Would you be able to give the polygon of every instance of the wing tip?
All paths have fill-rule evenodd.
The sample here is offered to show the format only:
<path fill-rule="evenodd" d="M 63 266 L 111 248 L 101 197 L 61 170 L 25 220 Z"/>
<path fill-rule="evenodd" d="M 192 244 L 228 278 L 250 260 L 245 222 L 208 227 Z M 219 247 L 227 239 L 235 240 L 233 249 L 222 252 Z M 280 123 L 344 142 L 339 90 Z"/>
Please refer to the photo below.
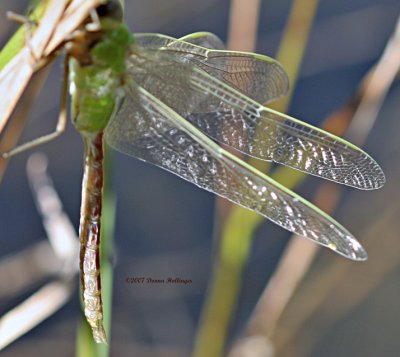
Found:
<path fill-rule="evenodd" d="M 364 160 L 368 161 L 368 162 L 360 176 L 361 177 L 355 177 L 354 181 L 355 183 L 354 187 L 365 190 L 373 190 L 382 188 L 386 182 L 386 178 L 384 173 L 382 169 L 378 163 L 371 157 L 367 154 L 365 154 Z M 362 167 L 361 163 L 359 166 Z"/>
<path fill-rule="evenodd" d="M 386 178 L 384 173 L 382 169 L 378 163 L 376 161 L 372 159 L 374 164 L 375 178 L 375 185 L 373 189 L 378 189 L 382 187 L 386 182 Z"/>
<path fill-rule="evenodd" d="M 278 72 L 280 76 L 280 83 L 282 88 L 280 89 L 282 93 L 278 98 L 274 99 L 275 100 L 288 95 L 289 93 L 290 86 L 290 82 L 289 77 L 285 69 L 281 63 L 276 60 L 274 60 L 273 64 L 274 64 L 277 70 L 277 74 Z"/>
<path fill-rule="evenodd" d="M 326 247 L 343 256 L 351 260 L 356 261 L 365 261 L 369 258 L 367 252 L 361 244 L 352 236 L 347 236 L 347 244 L 342 247 L 332 243 L 327 245 L 326 246 Z"/>

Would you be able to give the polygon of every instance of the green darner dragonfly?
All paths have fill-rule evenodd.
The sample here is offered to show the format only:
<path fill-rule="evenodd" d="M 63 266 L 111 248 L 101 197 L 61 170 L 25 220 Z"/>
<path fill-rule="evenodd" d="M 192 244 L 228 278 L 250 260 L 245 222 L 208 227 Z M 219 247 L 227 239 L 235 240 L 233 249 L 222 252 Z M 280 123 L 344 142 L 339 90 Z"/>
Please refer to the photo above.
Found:
<path fill-rule="evenodd" d="M 85 145 L 80 232 L 81 250 L 80 257 L 81 281 L 85 315 L 92 328 L 96 342 L 106 342 L 102 321 L 102 307 L 99 268 L 99 251 L 103 177 L 103 140 L 117 150 L 165 169 L 203 188 L 259 213 L 287 230 L 310 239 L 353 260 L 365 260 L 367 256 L 359 242 L 342 226 L 315 206 L 219 146 L 215 141 L 225 144 L 245 154 L 286 165 L 316 176 L 361 189 L 377 189 L 384 184 L 385 178 L 381 168 L 370 156 L 355 146 L 329 133 L 268 108 L 264 104 L 284 95 L 288 88 L 287 76 L 279 63 L 265 56 L 250 53 L 225 51 L 220 40 L 210 33 L 197 33 L 178 39 L 158 34 L 137 34 L 133 37 L 121 19 L 121 10 L 117 1 L 105 1 L 87 12 L 88 18 L 55 49 L 44 55 L 48 61 L 62 50 L 66 52 L 66 70 L 69 74 L 69 88 L 72 100 L 72 122 L 82 136 Z M 59 132 L 64 128 L 65 115 L 60 115 Z M 43 143 L 55 137 L 51 135 L 33 143 Z M 28 147 L 23 145 L 10 153 L 13 154 Z"/>

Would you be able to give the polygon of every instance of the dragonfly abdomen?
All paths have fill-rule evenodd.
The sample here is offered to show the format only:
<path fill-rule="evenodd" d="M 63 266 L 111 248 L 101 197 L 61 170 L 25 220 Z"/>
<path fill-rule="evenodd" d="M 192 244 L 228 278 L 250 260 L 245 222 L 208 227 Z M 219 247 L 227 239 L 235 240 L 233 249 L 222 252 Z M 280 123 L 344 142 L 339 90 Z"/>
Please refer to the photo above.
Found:
<path fill-rule="evenodd" d="M 100 254 L 99 250 L 100 244 L 101 217 L 102 207 L 103 169 L 103 132 L 92 135 L 82 135 L 85 144 L 84 165 L 84 173 L 82 187 L 82 198 L 80 228 L 79 232 L 80 242 L 81 291 L 84 305 L 84 312 L 87 320 L 91 326 L 95 340 L 99 343 L 102 342 L 106 343 L 106 337 L 103 326 L 103 317 L 101 291 L 100 270 Z"/>

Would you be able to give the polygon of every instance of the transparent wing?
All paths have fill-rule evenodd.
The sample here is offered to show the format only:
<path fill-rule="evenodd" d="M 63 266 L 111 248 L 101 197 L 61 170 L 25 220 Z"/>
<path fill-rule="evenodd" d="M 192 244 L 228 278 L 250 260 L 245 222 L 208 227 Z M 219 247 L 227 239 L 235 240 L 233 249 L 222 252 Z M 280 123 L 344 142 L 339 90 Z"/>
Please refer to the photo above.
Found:
<path fill-rule="evenodd" d="M 151 34 L 141 33 L 135 35 L 136 43 L 139 49 L 144 49 L 148 51 L 161 51 L 173 57 L 175 61 L 182 63 L 190 63 L 200 68 L 214 77 L 261 103 L 268 103 L 286 94 L 288 90 L 288 79 L 284 70 L 278 62 L 266 56 L 251 53 L 210 49 L 193 44 L 195 42 L 209 45 L 210 43 L 218 45 L 215 35 L 205 33 L 195 34 L 186 36 L 187 42 L 163 35 L 150 33 Z"/>
<path fill-rule="evenodd" d="M 228 145 L 246 154 L 265 160 L 277 162 L 317 176 L 361 189 L 373 189 L 381 187 L 385 181 L 384 175 L 378 164 L 365 152 L 348 142 L 327 132 L 263 106 L 204 71 L 191 63 L 181 63 L 176 61 L 174 56 L 166 56 L 164 52 L 149 52 L 141 51 L 130 56 L 128 66 L 128 70 L 136 82 L 144 88 L 208 135 L 220 142 Z"/>
<path fill-rule="evenodd" d="M 252 167 L 221 148 L 171 109 L 141 87 L 131 86 L 127 91 L 127 96 L 106 130 L 106 140 L 114 148 L 122 152 L 159 166 L 189 181 L 202 188 L 215 193 L 249 209 L 257 212 L 290 231 L 308 238 L 337 252 L 351 259 L 358 260 L 366 259 L 366 253 L 358 242 L 348 231 L 316 207 Z"/>
<path fill-rule="evenodd" d="M 221 39 L 214 34 L 209 32 L 197 32 L 195 33 L 189 34 L 183 37 L 179 38 L 180 41 L 183 41 L 191 43 L 191 44 L 211 49 L 225 50 L 225 46 Z"/>

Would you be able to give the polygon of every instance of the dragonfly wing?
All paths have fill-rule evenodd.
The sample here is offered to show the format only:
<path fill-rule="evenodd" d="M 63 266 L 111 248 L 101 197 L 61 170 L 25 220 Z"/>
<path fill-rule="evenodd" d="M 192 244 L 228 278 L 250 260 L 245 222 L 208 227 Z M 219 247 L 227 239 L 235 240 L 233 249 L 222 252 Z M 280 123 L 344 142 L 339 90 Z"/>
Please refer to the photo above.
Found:
<path fill-rule="evenodd" d="M 209 49 L 213 49 L 224 50 L 225 46 L 221 39 L 213 33 L 207 32 L 197 32 L 186 35 L 178 39 L 173 39 L 176 41 L 181 41 L 189 43 L 198 46 L 204 47 Z M 164 43 L 166 37 L 168 42 L 174 38 L 156 33 L 135 33 L 135 40 L 137 46 L 141 48 L 153 48 L 160 43 L 160 37 L 164 38 L 161 42 Z"/>
<path fill-rule="evenodd" d="M 135 85 L 127 89 L 127 96 L 106 130 L 106 140 L 114 148 L 124 153 L 154 164 L 175 174 L 193 183 L 199 187 L 215 193 L 249 209 L 257 212 L 286 229 L 330 248 L 353 260 L 366 260 L 366 253 L 356 239 L 334 220 L 313 205 L 220 147 L 183 118 L 143 88 Z"/>
<path fill-rule="evenodd" d="M 184 64 L 189 63 L 201 69 L 207 73 L 248 96 L 261 103 L 268 103 L 286 94 L 288 90 L 288 79 L 284 70 L 278 62 L 266 56 L 251 53 L 210 49 L 190 43 L 196 40 L 196 34 L 187 36 L 188 42 L 163 35 L 142 33 L 135 36 L 138 48 L 150 51 L 162 52 L 169 55 L 176 61 Z M 199 34 L 198 40 L 202 41 L 211 40 L 211 36 L 205 35 L 202 38 Z"/>
<path fill-rule="evenodd" d="M 199 46 L 211 49 L 225 50 L 225 46 L 224 44 L 220 38 L 214 34 L 209 32 L 197 32 L 185 36 L 178 39 L 181 41 L 189 42 L 190 43 Z"/>
<path fill-rule="evenodd" d="M 260 104 L 197 67 L 189 63 L 183 64 L 175 61 L 175 57 L 166 56 L 163 52 L 153 53 L 133 54 L 129 60 L 128 69 L 135 81 L 155 96 L 214 139 L 247 154 L 264 160 L 273 161 L 333 181 L 362 189 L 373 189 L 381 187 L 385 181 L 384 175 L 378 164 L 365 152 L 348 142 L 323 130 L 268 108 Z"/>

